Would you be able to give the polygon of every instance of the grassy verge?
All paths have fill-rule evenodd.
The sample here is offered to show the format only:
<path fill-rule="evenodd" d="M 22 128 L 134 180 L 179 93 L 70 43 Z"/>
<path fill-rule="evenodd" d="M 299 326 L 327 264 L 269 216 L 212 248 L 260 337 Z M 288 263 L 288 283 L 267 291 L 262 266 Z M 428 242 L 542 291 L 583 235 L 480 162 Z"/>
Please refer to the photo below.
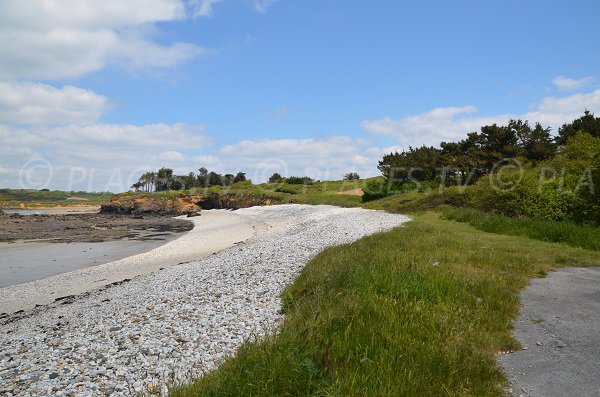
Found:
<path fill-rule="evenodd" d="M 18 208 L 21 203 L 25 204 L 28 207 L 53 207 L 58 205 L 65 206 L 92 205 L 100 205 L 114 195 L 108 192 L 91 193 L 87 192 L 48 191 L 43 190 L 21 189 L 0 189 L 0 207 L 9 208 Z"/>
<path fill-rule="evenodd" d="M 173 390 L 172 396 L 451 396 L 503 396 L 504 377 L 495 359 L 498 352 L 517 348 L 519 344 L 511 337 L 512 321 L 518 310 L 518 293 L 532 277 L 545 274 L 555 267 L 600 265 L 600 253 L 520 237 L 485 233 L 467 224 L 448 221 L 433 213 L 424 213 L 403 228 L 364 238 L 352 244 L 328 249 L 309 263 L 283 297 L 286 319 L 279 333 L 260 342 L 246 344 L 218 370 L 188 386 Z"/>
<path fill-rule="evenodd" d="M 477 210 L 460 208 L 447 208 L 443 210 L 443 216 L 445 219 L 468 223 L 478 229 L 486 232 L 522 236 L 544 241 L 565 243 L 571 246 L 583 248 L 591 250 L 600 251 L 600 227 L 588 225 L 582 225 L 571 222 L 560 222 L 537 219 L 517 218 L 513 218 L 491 213 L 488 213 Z"/>

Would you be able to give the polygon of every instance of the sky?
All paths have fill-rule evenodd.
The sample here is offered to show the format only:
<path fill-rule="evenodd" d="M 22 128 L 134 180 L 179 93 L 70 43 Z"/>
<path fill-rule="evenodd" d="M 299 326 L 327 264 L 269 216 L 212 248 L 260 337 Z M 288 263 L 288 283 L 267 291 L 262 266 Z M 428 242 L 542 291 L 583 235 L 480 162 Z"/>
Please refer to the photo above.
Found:
<path fill-rule="evenodd" d="M 405 2 L 392 0 L 107 0 L 1 0 L 0 13 L 0 187 L 121 192 L 127 190 L 143 172 L 166 166 L 183 175 L 203 167 L 222 173 L 244 172 L 255 182 L 263 182 L 275 171 L 285 176 L 306 175 L 322 180 L 341 179 L 346 172 L 358 172 L 361 177 L 378 176 L 377 164 L 384 154 L 422 145 L 437 145 L 442 141 L 457 141 L 486 124 L 503 124 L 512 118 L 539 122 L 556 133 L 559 126 L 582 115 L 586 108 L 600 116 L 600 49 L 597 22 L 600 1 L 506 0 L 497 2 L 474 0 Z"/>

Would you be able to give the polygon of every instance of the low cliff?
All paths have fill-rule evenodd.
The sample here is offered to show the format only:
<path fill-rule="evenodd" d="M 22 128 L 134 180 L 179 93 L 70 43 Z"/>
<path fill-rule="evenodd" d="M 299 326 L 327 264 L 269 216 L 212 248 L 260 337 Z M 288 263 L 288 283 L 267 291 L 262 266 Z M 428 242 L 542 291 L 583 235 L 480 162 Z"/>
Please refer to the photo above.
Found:
<path fill-rule="evenodd" d="M 133 193 L 126 193 L 114 196 L 102 205 L 99 213 L 142 215 L 140 214 L 175 216 L 182 215 L 197 215 L 201 209 L 236 209 L 256 206 L 277 204 L 281 202 L 280 198 L 275 195 L 263 194 L 251 194 L 243 192 L 213 192 L 194 194 L 177 193 L 173 192 L 165 193 L 149 193 L 145 194 Z"/>

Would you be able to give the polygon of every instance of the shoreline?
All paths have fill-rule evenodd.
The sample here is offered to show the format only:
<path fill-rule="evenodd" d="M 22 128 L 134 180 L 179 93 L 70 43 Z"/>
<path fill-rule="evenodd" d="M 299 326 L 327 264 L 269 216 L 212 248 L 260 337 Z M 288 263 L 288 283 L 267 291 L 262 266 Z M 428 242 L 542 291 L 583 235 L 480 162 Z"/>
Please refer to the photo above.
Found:
<path fill-rule="evenodd" d="M 253 207 L 234 212 L 223 211 L 227 219 L 238 218 L 256 226 L 256 234 L 245 242 L 200 259 L 135 278 L 131 281 L 62 301 L 23 315 L 16 315 L 0 322 L 0 349 L 5 353 L 0 358 L 0 381 L 5 380 L 4 390 L 16 395 L 48 395 L 61 391 L 64 395 L 123 396 L 159 390 L 164 391 L 174 382 L 184 382 L 213 370 L 236 351 L 246 341 L 275 331 L 283 318 L 281 310 L 281 292 L 301 271 L 308 261 L 329 246 L 349 243 L 367 235 L 397 227 L 410 219 L 405 216 L 363 209 L 300 205 L 293 204 L 268 207 Z"/>
<path fill-rule="evenodd" d="M 9 215 L 16 211 L 42 211 L 48 214 L 55 214 L 62 215 L 76 213 L 98 213 L 101 207 L 98 205 L 81 205 L 63 206 L 57 205 L 59 206 L 48 207 L 50 206 L 44 206 L 36 207 L 38 206 L 13 207 L 15 206 L 7 207 L 0 207 L 5 213 Z"/>
<path fill-rule="evenodd" d="M 226 210 L 202 211 L 202 216 L 187 219 L 194 223 L 193 228 L 175 239 L 148 251 L 113 261 L 21 284 L 0 288 L 0 313 L 4 313 L 4 317 L 22 311 L 29 311 L 40 305 L 45 306 L 66 298 L 84 294 L 100 288 L 154 272 L 172 266 L 203 258 L 251 238 L 262 225 L 249 219 Z"/>

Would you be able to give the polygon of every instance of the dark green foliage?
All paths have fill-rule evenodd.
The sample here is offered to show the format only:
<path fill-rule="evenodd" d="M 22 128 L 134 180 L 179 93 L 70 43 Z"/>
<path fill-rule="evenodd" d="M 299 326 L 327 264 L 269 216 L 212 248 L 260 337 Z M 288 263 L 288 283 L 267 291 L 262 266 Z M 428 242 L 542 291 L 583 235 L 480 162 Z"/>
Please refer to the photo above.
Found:
<path fill-rule="evenodd" d="M 431 147 L 423 146 L 417 149 L 410 147 L 408 151 L 392 153 L 384 156 L 383 160 L 379 162 L 378 168 L 382 173 L 385 178 L 395 183 L 400 184 L 409 181 L 422 181 L 435 179 L 438 175 L 440 170 L 444 164 L 442 156 L 442 150 Z"/>
<path fill-rule="evenodd" d="M 584 115 L 570 123 L 566 124 L 559 128 L 557 140 L 557 143 L 561 145 L 565 145 L 569 138 L 573 137 L 576 133 L 581 131 L 586 132 L 594 137 L 600 137 L 600 118 L 595 116 L 589 110 L 585 110 Z"/>
<path fill-rule="evenodd" d="M 307 176 L 301 177 L 292 176 L 285 179 L 284 178 L 284 182 L 289 184 L 306 185 L 310 185 L 314 183 L 313 179 Z"/>
<path fill-rule="evenodd" d="M 236 183 L 246 181 L 246 173 L 242 172 L 238 172 L 234 178 L 233 181 L 233 183 Z"/>
<path fill-rule="evenodd" d="M 512 130 L 517 138 L 520 154 L 534 164 L 547 159 L 551 158 L 556 155 L 556 144 L 553 138 L 550 134 L 550 127 L 544 128 L 538 122 L 533 129 L 529 126 L 527 121 L 515 120 L 509 122 L 508 128 Z"/>
<path fill-rule="evenodd" d="M 198 170 L 198 175 L 191 172 L 186 175 L 174 175 L 172 169 L 163 167 L 157 172 L 148 172 L 143 174 L 136 183 L 131 186 L 135 191 L 150 192 L 154 191 L 159 192 L 173 190 L 183 190 L 197 188 L 206 188 L 216 186 L 230 186 L 236 183 L 246 181 L 246 174 L 242 172 L 238 172 L 235 176 L 231 174 L 222 175 L 215 172 L 209 172 L 204 166 Z"/>
<path fill-rule="evenodd" d="M 344 175 L 344 180 L 359 180 L 360 178 L 359 174 L 355 172 L 350 172 Z"/>
<path fill-rule="evenodd" d="M 362 202 L 367 202 L 383 198 L 388 196 L 394 192 L 391 188 L 389 180 L 380 177 L 371 179 L 366 182 L 363 188 Z"/>
<path fill-rule="evenodd" d="M 269 177 L 268 182 L 269 183 L 279 183 L 283 181 L 285 179 L 278 173 L 274 173 Z"/>
<path fill-rule="evenodd" d="M 456 186 L 469 195 L 466 206 L 499 213 L 510 216 L 563 221 L 567 220 L 579 222 L 600 222 L 600 120 L 587 111 L 582 117 L 562 127 L 558 138 L 560 149 L 551 136 L 549 128 L 544 128 L 538 123 L 532 128 L 527 121 L 511 120 L 507 126 L 490 125 L 481 127 L 480 133 L 472 132 L 462 141 L 451 143 L 442 142 L 439 149 L 433 147 L 411 148 L 405 152 L 386 155 L 378 165 L 388 183 L 380 182 L 373 185 L 364 200 L 368 201 L 401 192 L 428 192 L 428 189 L 438 190 L 437 198 L 445 198 L 444 187 Z"/>

